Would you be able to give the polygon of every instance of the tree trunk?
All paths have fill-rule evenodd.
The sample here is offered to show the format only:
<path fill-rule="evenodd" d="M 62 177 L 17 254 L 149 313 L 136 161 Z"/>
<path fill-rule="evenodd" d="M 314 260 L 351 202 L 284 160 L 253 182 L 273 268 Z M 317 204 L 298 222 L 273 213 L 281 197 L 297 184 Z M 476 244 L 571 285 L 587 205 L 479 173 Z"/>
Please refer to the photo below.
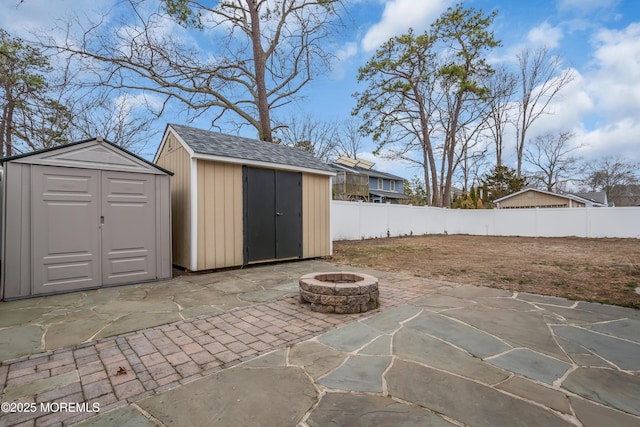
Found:
<path fill-rule="evenodd" d="M 248 6 L 250 12 L 251 26 L 251 33 L 257 91 L 257 103 L 260 125 L 259 134 L 259 139 L 268 142 L 272 142 L 272 134 L 271 129 L 270 116 L 265 79 L 265 53 L 261 44 L 261 39 L 260 20 L 257 0 L 247 0 Z"/>
<path fill-rule="evenodd" d="M 2 115 L 2 119 L 0 125 L 0 157 L 10 156 L 13 155 L 12 144 L 12 129 L 14 105 L 14 101 L 10 98 L 6 103 L 3 108 Z"/>
<path fill-rule="evenodd" d="M 2 117 L 0 121 L 0 157 L 4 157 L 5 155 L 5 140 L 6 118 L 6 110 L 7 106 L 5 105 L 3 108 L 2 113 Z"/>
<path fill-rule="evenodd" d="M 427 205 L 432 205 L 431 198 L 431 193 L 429 173 L 428 160 L 429 162 L 425 144 L 422 144 L 423 164 L 423 169 L 425 185 L 425 201 Z"/>
<path fill-rule="evenodd" d="M 521 178 L 522 162 L 524 151 L 523 152 L 524 146 L 525 129 L 521 129 L 518 136 L 517 145 L 517 165 L 516 174 L 517 178 Z"/>
<path fill-rule="evenodd" d="M 9 102 L 7 114 L 7 117 L 5 133 L 5 146 L 6 148 L 5 153 L 7 157 L 13 155 L 12 144 L 12 137 L 13 115 L 14 107 L 11 102 Z"/>

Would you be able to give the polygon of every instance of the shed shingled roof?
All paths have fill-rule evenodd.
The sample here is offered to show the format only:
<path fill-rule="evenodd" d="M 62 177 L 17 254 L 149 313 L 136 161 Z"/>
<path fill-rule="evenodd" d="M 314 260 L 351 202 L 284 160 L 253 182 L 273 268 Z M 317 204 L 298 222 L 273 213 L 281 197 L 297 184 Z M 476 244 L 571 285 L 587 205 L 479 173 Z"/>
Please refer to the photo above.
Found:
<path fill-rule="evenodd" d="M 335 172 L 332 168 L 306 151 L 298 148 L 261 141 L 253 139 L 210 131 L 177 124 L 168 124 L 195 153 L 199 154 L 257 161 L 266 162 L 278 165 L 293 166 L 331 172 Z"/>

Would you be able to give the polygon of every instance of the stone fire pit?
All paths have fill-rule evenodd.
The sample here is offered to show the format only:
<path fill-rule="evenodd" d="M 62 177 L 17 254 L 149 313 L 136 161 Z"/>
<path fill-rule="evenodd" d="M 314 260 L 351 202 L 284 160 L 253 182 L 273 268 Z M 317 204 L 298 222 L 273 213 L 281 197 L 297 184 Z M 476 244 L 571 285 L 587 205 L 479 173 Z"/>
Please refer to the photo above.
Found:
<path fill-rule="evenodd" d="M 378 279 L 370 275 L 359 273 L 331 272 L 329 273 L 312 273 L 302 276 L 299 281 L 300 291 L 300 302 L 305 303 L 310 303 L 310 308 L 314 311 L 328 313 L 359 313 L 368 311 L 379 307 Z"/>

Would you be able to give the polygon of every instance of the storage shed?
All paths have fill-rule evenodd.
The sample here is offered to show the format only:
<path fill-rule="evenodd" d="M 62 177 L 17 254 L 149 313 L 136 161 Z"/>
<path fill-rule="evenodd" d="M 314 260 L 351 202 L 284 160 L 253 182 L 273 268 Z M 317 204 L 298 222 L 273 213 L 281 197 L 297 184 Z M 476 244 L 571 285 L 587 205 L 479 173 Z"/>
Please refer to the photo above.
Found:
<path fill-rule="evenodd" d="M 0 159 L 3 175 L 1 279 L 3 299 L 9 299 L 167 278 L 171 277 L 170 172 L 155 165 L 109 142 L 96 138 L 27 154 Z"/>
<path fill-rule="evenodd" d="M 331 254 L 330 223 L 331 179 L 335 174 L 331 168 L 318 159 L 301 149 L 169 123 L 154 159 L 155 163 L 175 173 L 172 183 L 173 259 L 174 265 L 193 271 L 245 265 L 256 262 L 290 259 L 313 258 Z"/>

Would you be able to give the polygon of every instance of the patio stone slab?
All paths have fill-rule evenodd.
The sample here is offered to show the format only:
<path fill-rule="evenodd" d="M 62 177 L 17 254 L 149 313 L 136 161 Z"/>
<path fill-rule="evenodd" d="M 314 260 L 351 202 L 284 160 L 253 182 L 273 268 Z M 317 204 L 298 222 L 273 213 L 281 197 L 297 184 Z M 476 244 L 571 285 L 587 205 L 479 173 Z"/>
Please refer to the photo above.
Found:
<path fill-rule="evenodd" d="M 537 303 L 541 303 L 543 304 L 570 307 L 577 303 L 575 302 L 564 298 L 552 296 L 546 296 L 534 294 L 526 293 L 519 293 L 517 298 L 521 300 Z"/>
<path fill-rule="evenodd" d="M 296 282 L 286 283 L 275 287 L 272 289 L 288 292 L 298 292 L 299 290 L 299 285 L 298 281 L 294 281 Z"/>
<path fill-rule="evenodd" d="M 219 309 L 210 305 L 202 305 L 200 306 L 196 306 L 185 308 L 179 311 L 180 315 L 186 319 L 192 319 L 204 315 L 214 315 L 222 313 L 222 310 Z"/>
<path fill-rule="evenodd" d="M 394 356 L 428 365 L 432 367 L 477 380 L 489 384 L 495 384 L 508 378 L 508 373 L 484 362 L 438 339 L 409 328 L 404 328 L 394 335 L 393 342 Z"/>
<path fill-rule="evenodd" d="M 289 362 L 291 365 L 304 367 L 308 374 L 315 379 L 327 373 L 336 368 L 343 363 L 347 356 L 346 354 L 326 345 L 313 341 L 308 341 L 292 346 L 289 353 Z"/>
<path fill-rule="evenodd" d="M 136 312 L 123 316 L 112 322 L 99 332 L 96 338 L 103 338 L 121 334 L 135 330 L 139 330 L 174 322 L 182 319 L 178 312 Z"/>
<path fill-rule="evenodd" d="M 141 427 L 157 427 L 158 425 L 149 419 L 134 407 L 132 406 L 129 406 L 117 409 L 97 416 L 84 421 L 75 425 L 78 427 L 111 427 L 118 426 Z"/>
<path fill-rule="evenodd" d="M 287 292 L 276 290 L 261 290 L 259 291 L 249 292 L 238 296 L 242 301 L 254 302 L 264 302 L 283 297 L 291 293 Z"/>
<path fill-rule="evenodd" d="M 572 406 L 575 412 L 576 416 L 585 427 L 600 427 L 604 426 L 627 427 L 637 427 L 640 423 L 640 418 L 636 417 L 594 404 L 582 399 L 573 397 L 569 397 Z"/>
<path fill-rule="evenodd" d="M 282 349 L 259 357 L 246 362 L 241 366 L 245 367 L 262 368 L 273 367 L 287 367 L 287 349 Z"/>
<path fill-rule="evenodd" d="M 366 355 L 372 355 L 391 356 L 391 349 L 392 335 L 384 335 L 379 337 L 365 347 L 359 351 L 359 354 Z"/>
<path fill-rule="evenodd" d="M 509 297 L 513 295 L 513 291 L 470 285 L 459 285 L 451 288 L 445 291 L 440 291 L 440 293 L 447 295 L 459 297 L 467 299 L 481 297 Z"/>
<path fill-rule="evenodd" d="M 223 293 L 230 294 L 234 294 L 251 292 L 255 291 L 264 290 L 260 285 L 251 282 L 247 280 L 238 278 L 239 279 L 234 279 L 226 280 L 222 282 L 216 283 L 210 286 L 210 288 Z"/>
<path fill-rule="evenodd" d="M 401 326 L 401 322 L 405 321 L 418 314 L 423 310 L 420 308 L 407 305 L 404 306 L 392 308 L 381 313 L 376 314 L 368 319 L 362 321 L 362 323 L 386 333 L 390 333 L 396 330 Z"/>
<path fill-rule="evenodd" d="M 551 385 L 560 378 L 573 366 L 565 362 L 559 360 L 528 349 L 515 349 L 487 361 L 494 365 L 531 379 Z"/>
<path fill-rule="evenodd" d="M 463 310 L 457 310 L 446 313 L 448 316 L 461 320 L 486 332 L 501 338 L 514 347 L 525 347 L 566 361 L 570 361 L 564 352 L 557 344 L 552 335 L 541 311 L 515 311 L 499 309 L 490 309 L 482 307 L 476 307 Z M 494 300 L 504 302 L 509 300 Z"/>
<path fill-rule="evenodd" d="M 552 327 L 554 333 L 564 338 L 580 344 L 590 350 L 624 370 L 640 370 L 640 344 L 633 343 L 572 326 L 557 325 Z"/>
<path fill-rule="evenodd" d="M 197 307 L 206 305 L 209 306 L 220 303 L 220 299 L 229 297 L 234 300 L 238 300 L 235 294 L 230 296 L 214 290 L 202 289 L 181 293 L 176 293 L 172 300 L 174 304 L 178 304 L 181 308 Z"/>
<path fill-rule="evenodd" d="M 436 294 L 423 296 L 411 301 L 411 305 L 422 307 L 427 307 L 445 309 L 466 307 L 475 305 L 476 303 L 470 300 L 466 300 L 461 298 L 445 295 L 441 295 L 436 293 Z"/>
<path fill-rule="evenodd" d="M 235 367 L 139 401 L 138 405 L 154 417 L 166 425 L 219 426 L 294 426 L 317 401 L 317 393 L 311 382 L 301 369 L 292 367 L 253 368 Z"/>
<path fill-rule="evenodd" d="M 603 313 L 589 311 L 576 308 L 571 308 L 556 306 L 544 306 L 545 310 L 558 315 L 562 316 L 563 320 L 567 322 L 579 324 L 582 323 L 591 323 L 614 320 L 621 318 L 622 317 Z"/>
<path fill-rule="evenodd" d="M 612 336 L 633 341 L 640 343 L 640 320 L 630 319 L 623 319 L 605 323 L 590 325 L 586 325 L 585 328 L 595 331 L 601 332 Z"/>
<path fill-rule="evenodd" d="M 529 400 L 537 402 L 550 408 L 566 414 L 572 414 L 567 395 L 558 391 L 517 376 L 513 376 L 512 378 L 496 386 L 496 388 L 506 391 Z"/>
<path fill-rule="evenodd" d="M 68 320 L 48 326 L 44 336 L 45 344 L 45 349 L 50 350 L 74 345 L 88 340 L 108 324 L 108 318 L 94 314 L 92 317 L 82 316 L 78 319 Z"/>
<path fill-rule="evenodd" d="M 640 416 L 640 376 L 633 375 L 618 371 L 609 369 L 589 368 L 578 368 L 567 377 L 562 384 L 562 387 L 588 399 L 610 406 L 635 415 Z"/>
<path fill-rule="evenodd" d="M 619 319 L 626 318 L 640 320 L 640 310 L 631 308 L 604 304 L 581 301 L 577 302 L 577 308 L 588 311 L 592 313 L 598 313 Z"/>
<path fill-rule="evenodd" d="M 6 360 L 16 358 L 28 354 L 34 354 L 43 351 L 42 339 L 44 330 L 41 326 L 35 325 L 26 325 L 0 330 L 0 360 Z"/>
<path fill-rule="evenodd" d="M 550 411 L 500 392 L 493 388 L 486 386 L 413 363 L 397 360 L 386 374 L 386 378 L 390 395 L 435 411 L 459 422 L 476 427 L 515 426 L 549 426 L 564 427 L 575 426 L 555 415 Z"/>
<path fill-rule="evenodd" d="M 494 308 L 501 310 L 511 310 L 521 312 L 523 313 L 533 311 L 539 311 L 534 305 L 528 302 L 517 299 L 510 297 L 500 297 L 496 298 L 480 297 L 475 300 L 478 303 L 475 308 L 481 308 L 477 306 L 480 306 Z"/>
<path fill-rule="evenodd" d="M 385 426 L 410 427 L 420 426 L 429 427 L 445 427 L 454 425 L 433 413 L 421 408 L 397 402 L 392 399 L 380 396 L 362 395 L 343 393 L 328 393 L 322 397 L 319 404 L 313 411 L 306 423 L 311 427 L 339 426 L 362 427 Z"/>
<path fill-rule="evenodd" d="M 338 350 L 349 352 L 354 351 L 381 335 L 380 331 L 360 322 L 354 322 L 326 333 L 318 337 L 318 341 L 322 343 L 330 346 Z"/>
<path fill-rule="evenodd" d="M 427 313 L 423 313 L 406 323 L 404 326 L 429 334 L 460 347 L 481 358 L 501 353 L 510 349 L 511 347 L 493 336 L 451 319 L 437 314 Z"/>
<path fill-rule="evenodd" d="M 92 309 L 97 313 L 110 315 L 113 314 L 121 314 L 125 315 L 131 313 L 139 312 L 140 310 L 141 304 L 144 304 L 145 310 L 152 312 L 172 312 L 170 311 L 178 312 L 178 307 L 171 301 L 156 301 L 150 300 L 146 301 L 121 299 L 119 298 L 110 303 L 100 305 Z"/>
<path fill-rule="evenodd" d="M 347 359 L 345 363 L 329 374 L 317 381 L 317 383 L 331 389 L 348 391 L 378 393 L 382 393 L 383 389 L 382 380 L 382 374 L 388 367 L 391 361 L 391 357 L 379 356 L 352 356 Z"/>
<path fill-rule="evenodd" d="M 3 328 L 22 325 L 29 323 L 42 323 L 42 315 L 50 311 L 50 309 L 45 307 L 37 307 L 13 308 L 13 302 L 2 303 L 2 308 L 0 311 L 0 328 Z"/>

